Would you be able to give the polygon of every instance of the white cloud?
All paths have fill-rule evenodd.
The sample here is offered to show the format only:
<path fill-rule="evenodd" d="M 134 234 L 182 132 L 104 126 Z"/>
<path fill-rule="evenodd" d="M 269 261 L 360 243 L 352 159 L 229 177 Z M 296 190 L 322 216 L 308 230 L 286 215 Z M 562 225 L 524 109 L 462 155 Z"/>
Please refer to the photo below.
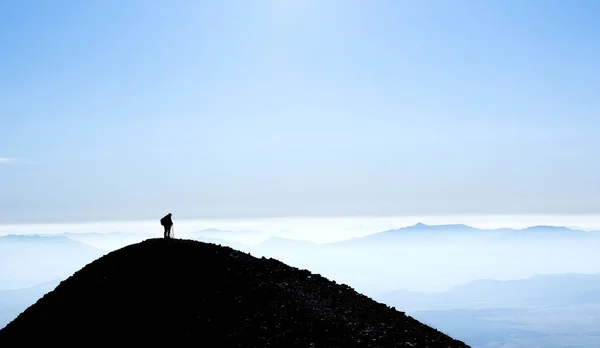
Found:
<path fill-rule="evenodd" d="M 0 165 L 5 164 L 24 164 L 31 163 L 29 160 L 23 159 L 14 158 L 6 157 L 0 157 Z"/>

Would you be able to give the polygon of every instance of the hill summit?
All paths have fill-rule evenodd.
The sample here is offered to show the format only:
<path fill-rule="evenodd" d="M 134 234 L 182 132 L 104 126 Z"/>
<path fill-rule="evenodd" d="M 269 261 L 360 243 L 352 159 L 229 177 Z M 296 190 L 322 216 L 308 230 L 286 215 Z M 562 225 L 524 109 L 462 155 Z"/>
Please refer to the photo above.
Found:
<path fill-rule="evenodd" d="M 346 285 L 338 284 L 319 275 L 292 267 L 274 259 L 258 258 L 228 247 L 188 240 L 150 239 L 106 254 L 73 274 L 27 309 L 0 331 L 0 346 L 4 348 L 31 346 L 35 344 L 69 346 L 95 344 L 167 343 L 171 346 L 242 347 L 426 347 L 462 348 L 466 345 L 394 309 L 358 293 Z"/>

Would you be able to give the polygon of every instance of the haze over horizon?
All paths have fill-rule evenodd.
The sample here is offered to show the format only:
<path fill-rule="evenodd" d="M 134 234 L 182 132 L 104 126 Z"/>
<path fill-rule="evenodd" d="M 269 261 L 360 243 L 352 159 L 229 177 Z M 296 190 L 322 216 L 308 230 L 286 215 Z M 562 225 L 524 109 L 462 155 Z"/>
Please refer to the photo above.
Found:
<path fill-rule="evenodd" d="M 222 238 L 256 243 L 266 240 L 271 236 L 308 241 L 315 243 L 326 243 L 350 239 L 390 230 L 411 226 L 420 223 L 428 225 L 446 225 L 461 224 L 480 229 L 491 229 L 504 228 L 523 229 L 535 226 L 555 226 L 587 231 L 600 231 L 600 215 L 538 216 L 502 216 L 498 215 L 452 216 L 383 216 L 323 217 L 282 217 L 260 218 L 212 219 L 178 219 L 174 214 L 175 228 L 179 236 L 184 236 L 203 230 L 214 229 L 233 232 L 244 231 L 258 232 L 248 239 L 231 234 L 222 236 Z M 148 220 L 98 221 L 42 223 L 26 223 L 0 224 L 0 236 L 12 234 L 35 235 L 74 233 L 101 233 L 122 232 L 161 236 L 162 230 L 156 219 Z"/>

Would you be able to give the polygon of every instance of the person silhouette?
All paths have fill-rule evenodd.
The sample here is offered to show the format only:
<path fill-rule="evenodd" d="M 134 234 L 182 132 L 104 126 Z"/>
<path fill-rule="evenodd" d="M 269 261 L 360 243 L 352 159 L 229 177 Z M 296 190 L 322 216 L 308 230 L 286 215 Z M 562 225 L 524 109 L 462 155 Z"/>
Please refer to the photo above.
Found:
<path fill-rule="evenodd" d="M 173 225 L 172 217 L 172 213 L 169 213 L 161 219 L 160 222 L 164 227 L 164 238 L 171 238 L 171 229 Z"/>

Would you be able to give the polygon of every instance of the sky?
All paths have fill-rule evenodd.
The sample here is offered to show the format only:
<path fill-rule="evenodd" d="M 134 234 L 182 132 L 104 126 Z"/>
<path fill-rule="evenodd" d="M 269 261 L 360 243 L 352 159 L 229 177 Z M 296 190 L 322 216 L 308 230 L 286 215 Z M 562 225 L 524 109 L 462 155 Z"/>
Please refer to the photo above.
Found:
<path fill-rule="evenodd" d="M 600 210 L 600 98 L 596 97 L 600 86 L 599 1 L 527 0 L 487 1 L 237 0 L 209 1 L 110 0 L 0 1 L 0 223 L 14 223 L 154 219 L 169 211 L 179 218 L 236 218 L 292 216 L 381 216 L 513 214 L 530 215 L 598 214 Z"/>

